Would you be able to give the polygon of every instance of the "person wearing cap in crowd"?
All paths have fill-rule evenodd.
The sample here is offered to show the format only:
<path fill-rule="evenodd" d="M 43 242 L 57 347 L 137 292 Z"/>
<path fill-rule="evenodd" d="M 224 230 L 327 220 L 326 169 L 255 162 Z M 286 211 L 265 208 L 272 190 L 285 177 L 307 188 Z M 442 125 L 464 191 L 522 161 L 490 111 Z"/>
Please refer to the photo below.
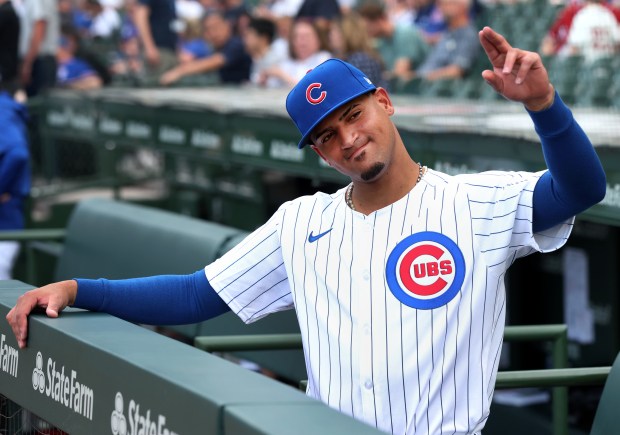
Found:
<path fill-rule="evenodd" d="M 63 88 L 80 90 L 97 89 L 103 87 L 103 81 L 96 71 L 86 60 L 81 58 L 76 55 L 78 48 L 78 37 L 76 32 L 70 29 L 63 29 L 57 54 L 58 69 L 57 72 L 57 85 Z"/>
<path fill-rule="evenodd" d="M 488 416 L 505 320 L 504 272 L 516 259 L 534 252 L 555 250 L 564 244 L 572 229 L 573 216 L 604 198 L 606 186 L 605 174 L 592 145 L 554 89 L 538 54 L 514 48 L 501 36 L 486 26 L 478 35 L 493 67 L 481 75 L 503 97 L 524 104 L 540 137 L 548 169 L 538 172 L 491 172 L 450 176 L 422 165 L 411 157 L 392 119 L 396 109 L 386 91 L 375 86 L 360 70 L 341 60 L 331 59 L 314 68 L 291 90 L 286 101 L 287 111 L 301 133 L 300 148 L 308 146 L 326 163 L 351 179 L 351 184 L 330 194 L 320 192 L 284 203 L 268 221 L 220 259 L 191 275 L 162 276 L 125 280 L 68 280 L 33 290 L 22 295 L 7 317 L 21 349 L 27 344 L 27 316 L 35 306 L 43 306 L 53 318 L 67 305 L 110 313 L 134 322 L 165 324 L 199 322 L 231 309 L 248 324 L 276 311 L 295 309 L 299 320 L 308 373 L 308 395 L 385 432 L 400 434 L 480 434 Z"/>

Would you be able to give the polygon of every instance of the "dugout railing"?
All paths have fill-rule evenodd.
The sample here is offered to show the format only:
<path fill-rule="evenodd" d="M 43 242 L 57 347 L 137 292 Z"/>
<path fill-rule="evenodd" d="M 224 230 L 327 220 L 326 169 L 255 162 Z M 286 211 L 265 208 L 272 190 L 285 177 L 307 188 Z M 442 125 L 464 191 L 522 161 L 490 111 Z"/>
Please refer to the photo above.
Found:
<path fill-rule="evenodd" d="M 362 435 L 379 434 L 377 430 L 341 413 L 289 386 L 169 338 L 103 313 L 95 313 L 69 308 L 56 319 L 50 319 L 39 313 L 30 316 L 28 347 L 20 350 L 6 321 L 0 322 L 0 394 L 59 429 L 72 434 L 128 434 L 137 433 L 240 435 L 338 434 L 353 433 Z M 0 318 L 4 318 L 19 296 L 33 286 L 17 281 L 0 281 Z"/>

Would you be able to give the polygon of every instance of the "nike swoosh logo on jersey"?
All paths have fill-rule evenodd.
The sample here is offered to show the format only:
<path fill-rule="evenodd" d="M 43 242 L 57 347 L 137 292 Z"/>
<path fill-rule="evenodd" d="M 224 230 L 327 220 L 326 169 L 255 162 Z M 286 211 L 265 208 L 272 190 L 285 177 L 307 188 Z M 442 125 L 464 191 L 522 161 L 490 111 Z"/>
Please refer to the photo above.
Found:
<path fill-rule="evenodd" d="M 324 236 L 332 230 L 332 228 L 330 228 L 330 229 L 322 233 L 318 234 L 315 236 L 314 237 L 312 230 L 308 238 L 308 240 L 311 244 L 312 243 Z"/>

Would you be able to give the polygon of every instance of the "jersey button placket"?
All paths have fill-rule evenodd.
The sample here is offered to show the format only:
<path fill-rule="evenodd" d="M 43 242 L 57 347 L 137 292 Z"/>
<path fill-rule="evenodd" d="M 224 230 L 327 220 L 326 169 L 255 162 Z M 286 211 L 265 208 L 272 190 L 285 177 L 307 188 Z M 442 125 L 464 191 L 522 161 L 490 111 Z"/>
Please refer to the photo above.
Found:
<path fill-rule="evenodd" d="M 373 229 L 367 220 L 364 224 L 359 226 L 358 242 L 361 240 L 360 249 L 356 250 L 356 257 L 359 256 L 358 267 L 356 276 L 360 291 L 359 296 L 359 321 L 358 325 L 359 329 L 360 355 L 360 365 L 359 382 L 363 412 L 369 423 L 374 425 L 375 406 L 373 376 L 372 328 L 371 319 L 371 292 L 370 269 L 372 250 L 372 245 Z"/>

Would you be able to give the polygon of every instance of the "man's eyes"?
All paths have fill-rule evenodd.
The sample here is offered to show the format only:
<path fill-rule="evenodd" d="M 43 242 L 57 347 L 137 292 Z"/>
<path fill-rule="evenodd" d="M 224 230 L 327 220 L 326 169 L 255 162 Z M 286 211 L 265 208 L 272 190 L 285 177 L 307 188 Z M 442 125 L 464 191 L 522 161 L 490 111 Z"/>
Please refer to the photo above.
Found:
<path fill-rule="evenodd" d="M 322 144 L 325 144 L 333 135 L 333 133 L 331 132 L 329 132 L 319 138 L 319 142 Z"/>
<path fill-rule="evenodd" d="M 333 137 L 334 133 L 333 131 L 331 132 L 327 132 L 323 135 L 317 138 L 317 143 L 322 145 L 326 143 Z M 356 110 L 358 111 L 353 112 L 348 116 L 347 121 L 349 122 L 354 121 L 360 116 L 362 111 L 360 110 Z"/>
<path fill-rule="evenodd" d="M 350 115 L 349 120 L 354 120 L 354 119 L 358 118 L 361 113 L 361 111 L 357 111 L 355 112 L 354 112 Z"/>

